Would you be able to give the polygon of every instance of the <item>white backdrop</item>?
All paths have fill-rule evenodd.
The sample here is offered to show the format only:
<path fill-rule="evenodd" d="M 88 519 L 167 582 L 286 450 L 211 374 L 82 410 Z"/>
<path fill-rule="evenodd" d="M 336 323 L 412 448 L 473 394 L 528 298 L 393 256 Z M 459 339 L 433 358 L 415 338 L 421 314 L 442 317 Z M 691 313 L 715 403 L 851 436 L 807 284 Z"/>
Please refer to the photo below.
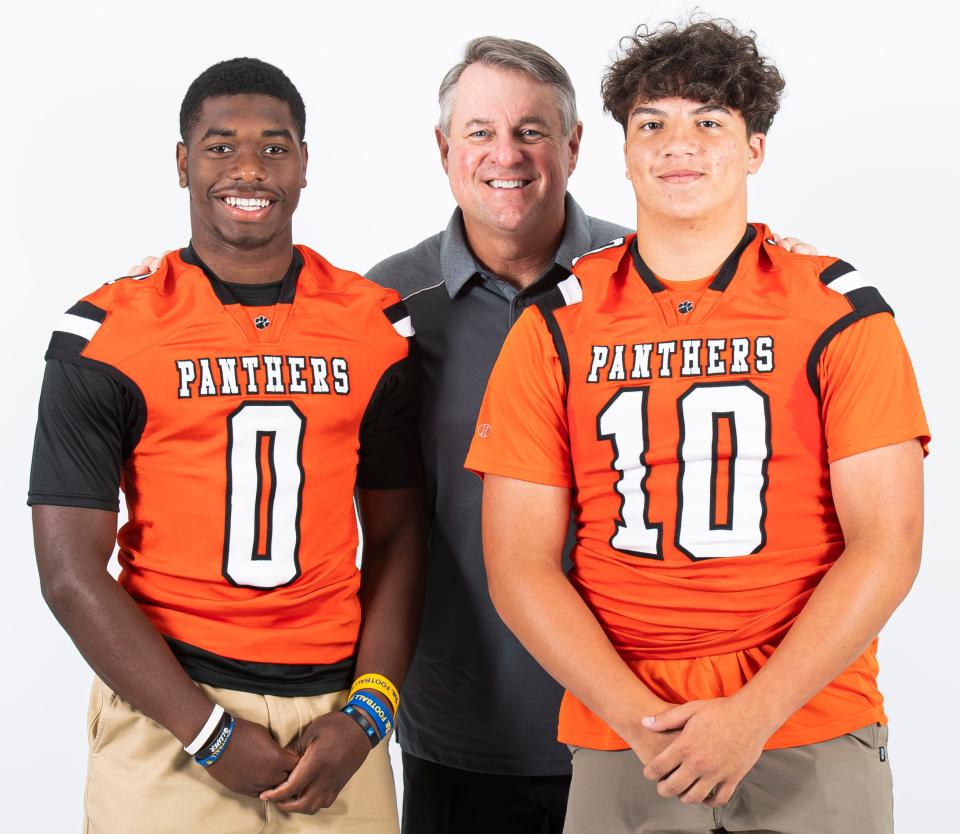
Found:
<path fill-rule="evenodd" d="M 442 228 L 453 206 L 433 141 L 437 85 L 468 39 L 482 33 L 524 38 L 544 46 L 568 68 L 576 86 L 585 131 L 581 160 L 570 187 L 587 212 L 631 226 L 633 196 L 623 174 L 620 128 L 600 110 L 599 80 L 617 40 L 638 24 L 673 18 L 689 6 L 671 2 L 488 2 L 481 4 L 198 2 L 23 3 L 4 13 L 2 175 L 8 193 L 0 206 L 6 293 L 12 305 L 1 326 L 9 338 L 2 432 L 11 442 L 8 475 L 0 480 L 10 546 L 0 619 L 3 664 L 2 713 L 6 720 L 0 778 L 7 801 L 0 829 L 25 834 L 77 831 L 85 761 L 84 719 L 90 672 L 44 605 L 38 589 L 25 496 L 43 355 L 51 328 L 74 301 L 143 256 L 185 244 L 188 234 L 187 194 L 178 188 L 173 158 L 180 101 L 190 81 L 208 65 L 225 58 L 249 54 L 280 65 L 297 84 L 308 106 L 309 181 L 296 218 L 296 239 L 317 248 L 336 264 L 360 270 Z M 924 0 L 915 3 L 725 0 L 706 9 L 759 31 L 762 49 L 775 59 L 787 79 L 787 93 L 769 139 L 766 165 L 752 183 L 750 216 L 852 262 L 873 278 L 895 310 L 916 367 L 935 439 L 927 466 L 927 527 L 924 563 L 917 585 L 881 637 L 881 681 L 891 719 L 898 831 L 946 831 L 956 799 L 951 771 L 960 737 L 953 708 L 960 685 L 952 636 L 958 628 L 956 526 L 958 490 L 951 476 L 960 464 L 955 420 L 957 359 L 951 346 L 959 328 L 956 251 L 960 181 L 956 6 Z"/>

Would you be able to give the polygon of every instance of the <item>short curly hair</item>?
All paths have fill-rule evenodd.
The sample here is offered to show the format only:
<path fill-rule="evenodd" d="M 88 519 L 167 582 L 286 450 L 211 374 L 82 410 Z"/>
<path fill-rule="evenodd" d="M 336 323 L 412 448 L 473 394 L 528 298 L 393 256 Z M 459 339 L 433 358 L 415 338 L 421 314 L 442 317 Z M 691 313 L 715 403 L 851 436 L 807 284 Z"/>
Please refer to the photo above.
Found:
<path fill-rule="evenodd" d="M 190 132 L 199 120 L 204 101 L 209 98 L 236 95 L 267 95 L 288 103 L 300 142 L 304 139 L 306 116 L 304 102 L 298 90 L 284 72 L 275 66 L 255 58 L 241 57 L 223 61 L 209 67 L 192 82 L 186 93 L 181 106 L 179 122 L 181 137 L 184 143 L 188 142 Z"/>
<path fill-rule="evenodd" d="M 669 21 L 652 31 L 644 25 L 620 41 L 621 54 L 605 73 L 601 87 L 605 110 L 613 115 L 626 132 L 629 116 L 636 103 L 676 97 L 707 103 L 714 103 L 737 110 L 745 120 L 749 133 L 767 133 L 778 110 L 785 82 L 777 68 L 757 50 L 756 32 L 742 32 L 728 19 L 700 19 L 683 26 Z"/>

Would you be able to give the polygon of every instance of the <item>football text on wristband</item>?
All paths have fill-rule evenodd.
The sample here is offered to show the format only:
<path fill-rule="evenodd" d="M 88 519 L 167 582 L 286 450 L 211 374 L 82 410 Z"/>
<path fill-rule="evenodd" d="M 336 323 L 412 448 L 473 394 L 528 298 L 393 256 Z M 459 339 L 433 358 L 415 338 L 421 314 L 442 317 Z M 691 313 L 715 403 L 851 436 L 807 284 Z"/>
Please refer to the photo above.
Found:
<path fill-rule="evenodd" d="M 206 746 L 205 742 L 211 742 L 215 729 L 219 728 L 222 716 L 224 715 L 224 708 L 217 703 L 213 708 L 207 720 L 194 739 L 183 748 L 189 755 L 196 755 L 202 748 Z"/>
<path fill-rule="evenodd" d="M 235 725 L 235 720 L 231 714 L 225 712 L 221 721 L 218 731 L 209 744 L 205 745 L 194 758 L 197 763 L 206 769 L 218 760 L 225 750 L 232 735 Z"/>
<path fill-rule="evenodd" d="M 351 705 L 347 705 L 340 710 L 354 720 L 360 727 L 367 736 L 372 748 L 376 747 L 380 739 L 374 726 L 366 716 L 365 714 Z"/>
<path fill-rule="evenodd" d="M 393 716 L 389 707 L 379 698 L 374 695 L 359 692 L 353 694 L 348 701 L 348 705 L 359 707 L 375 722 L 381 739 L 393 729 Z"/>
<path fill-rule="evenodd" d="M 350 691 L 350 697 L 360 690 L 373 690 L 378 691 L 385 695 L 390 702 L 393 714 L 396 715 L 399 706 L 400 698 L 399 693 L 396 687 L 389 679 L 382 675 L 376 674 L 365 674 L 358 677 L 354 682 Z"/>

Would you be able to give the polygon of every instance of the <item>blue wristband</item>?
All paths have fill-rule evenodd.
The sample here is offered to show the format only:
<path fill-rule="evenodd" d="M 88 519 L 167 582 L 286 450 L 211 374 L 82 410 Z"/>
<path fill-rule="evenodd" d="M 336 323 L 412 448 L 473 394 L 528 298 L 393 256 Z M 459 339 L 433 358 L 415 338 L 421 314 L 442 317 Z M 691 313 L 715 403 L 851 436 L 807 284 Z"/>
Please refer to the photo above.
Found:
<path fill-rule="evenodd" d="M 363 711 L 376 725 L 381 738 L 385 737 L 387 733 L 392 730 L 394 721 L 392 711 L 378 696 L 364 692 L 356 692 L 350 698 L 347 704 L 363 710 Z"/>
<path fill-rule="evenodd" d="M 235 719 L 228 712 L 224 716 L 230 720 L 222 723 L 218 732 L 208 744 L 195 757 L 195 761 L 204 768 L 210 767 L 224 752 L 228 744 L 235 726 Z"/>

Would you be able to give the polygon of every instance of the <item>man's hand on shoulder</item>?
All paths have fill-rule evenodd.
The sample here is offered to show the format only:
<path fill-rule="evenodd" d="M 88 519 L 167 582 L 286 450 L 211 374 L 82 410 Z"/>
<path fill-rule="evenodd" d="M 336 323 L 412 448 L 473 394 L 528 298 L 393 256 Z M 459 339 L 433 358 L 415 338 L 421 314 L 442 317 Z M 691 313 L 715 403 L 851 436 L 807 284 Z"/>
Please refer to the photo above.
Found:
<path fill-rule="evenodd" d="M 783 237 L 773 232 L 773 237 L 776 244 L 788 252 L 807 255 L 818 255 L 818 251 L 816 247 L 810 244 L 806 243 L 795 237 Z"/>
<path fill-rule="evenodd" d="M 371 749 L 369 739 L 351 718 L 339 711 L 334 711 L 313 721 L 289 747 L 299 757 L 299 761 L 285 781 L 274 788 L 261 793 L 259 798 L 274 802 L 277 808 L 285 812 L 311 814 L 331 805 L 349 780 L 363 763 Z"/>
<path fill-rule="evenodd" d="M 282 783 L 295 768 L 299 760 L 298 754 L 280 746 L 263 726 L 235 717 L 235 726 L 228 745 L 220 757 L 206 770 L 212 777 L 235 793 L 251 796 L 259 796 L 263 791 Z"/>
<path fill-rule="evenodd" d="M 148 256 L 142 259 L 141 262 L 130 267 L 125 274 L 127 276 L 147 275 L 158 269 L 162 260 L 171 250 L 166 250 L 160 257 L 152 256 Z"/>
<path fill-rule="evenodd" d="M 664 733 L 680 730 L 662 752 L 646 764 L 644 775 L 648 780 L 658 782 L 657 791 L 663 797 L 677 796 L 684 804 L 701 803 L 710 807 L 722 806 L 730 799 L 735 788 L 760 757 L 765 743 L 773 731 L 765 717 L 753 714 L 748 700 L 735 697 L 689 702 L 643 720 L 643 724 L 651 730 Z"/>

